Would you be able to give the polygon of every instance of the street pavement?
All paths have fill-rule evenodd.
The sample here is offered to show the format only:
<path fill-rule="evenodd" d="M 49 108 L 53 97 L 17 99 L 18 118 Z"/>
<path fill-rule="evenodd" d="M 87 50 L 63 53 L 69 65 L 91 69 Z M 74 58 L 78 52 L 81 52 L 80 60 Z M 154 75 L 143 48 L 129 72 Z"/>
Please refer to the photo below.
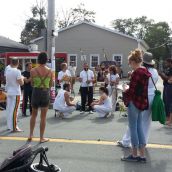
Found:
<path fill-rule="evenodd" d="M 59 119 L 58 117 L 54 117 L 54 111 L 50 109 L 47 115 L 47 124 L 45 133 L 45 137 L 50 138 L 50 141 L 41 145 L 48 146 L 49 150 L 47 154 L 50 162 L 56 164 L 65 172 L 137 172 L 171 172 L 172 168 L 171 159 L 172 161 L 172 129 L 168 129 L 156 122 L 152 122 L 152 125 L 150 133 L 149 145 L 147 147 L 146 154 L 148 158 L 148 162 L 146 164 L 134 163 L 129 163 L 120 161 L 121 157 L 129 153 L 129 149 L 123 149 L 115 145 L 117 140 L 121 139 L 127 128 L 127 119 L 121 115 L 124 113 L 117 112 L 112 116 L 107 119 L 99 119 L 97 114 L 90 114 L 86 113 L 82 115 L 77 111 L 65 119 Z M 19 113 L 19 127 L 25 131 L 21 133 L 9 133 L 6 129 L 6 111 L 0 112 L 0 163 L 13 152 L 12 151 L 25 144 L 29 133 L 29 121 L 30 117 L 23 117 Z M 35 132 L 35 139 L 31 144 L 35 145 L 39 143 L 39 124 L 40 120 L 38 116 Z M 157 87 L 162 90 L 162 81 L 160 80 Z M 79 86 L 77 85 L 76 94 Z M 98 97 L 96 93 L 94 97 Z M 79 100 L 78 96 L 75 98 Z"/>

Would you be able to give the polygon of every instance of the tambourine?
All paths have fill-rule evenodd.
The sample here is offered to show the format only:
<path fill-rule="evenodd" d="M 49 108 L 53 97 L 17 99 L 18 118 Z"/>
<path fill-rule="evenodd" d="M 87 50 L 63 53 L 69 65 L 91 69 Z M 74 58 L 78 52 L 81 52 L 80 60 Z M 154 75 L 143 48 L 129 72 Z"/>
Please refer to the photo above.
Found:
<path fill-rule="evenodd" d="M 64 76 L 63 77 L 63 81 L 69 82 L 71 78 L 72 77 L 70 77 L 66 75 Z"/>

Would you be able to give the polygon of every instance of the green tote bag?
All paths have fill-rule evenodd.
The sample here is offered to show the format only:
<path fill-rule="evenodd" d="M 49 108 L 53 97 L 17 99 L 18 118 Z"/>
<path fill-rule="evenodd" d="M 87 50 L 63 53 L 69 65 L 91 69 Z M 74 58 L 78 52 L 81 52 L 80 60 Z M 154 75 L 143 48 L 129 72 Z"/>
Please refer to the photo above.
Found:
<path fill-rule="evenodd" d="M 152 121 L 158 121 L 162 124 L 165 124 L 166 120 L 166 116 L 164 103 L 161 97 L 161 93 L 158 89 L 157 91 L 157 88 L 154 82 L 152 76 L 151 78 L 156 90 L 155 91 L 155 95 L 153 100 L 151 110 L 152 108 Z"/>

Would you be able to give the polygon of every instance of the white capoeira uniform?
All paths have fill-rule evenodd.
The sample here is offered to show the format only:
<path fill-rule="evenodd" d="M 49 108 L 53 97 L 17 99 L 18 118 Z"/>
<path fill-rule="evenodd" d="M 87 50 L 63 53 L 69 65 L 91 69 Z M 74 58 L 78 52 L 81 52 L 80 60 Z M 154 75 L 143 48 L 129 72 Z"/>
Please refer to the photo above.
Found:
<path fill-rule="evenodd" d="M 119 77 L 119 75 L 117 74 L 113 75 L 115 74 L 109 74 L 107 75 L 108 81 L 108 88 L 107 86 L 108 90 L 110 99 L 111 97 L 112 107 L 112 112 L 115 112 L 116 108 L 117 93 L 117 89 L 115 85 L 113 86 L 110 85 L 111 80 L 112 81 L 116 81 Z"/>
<path fill-rule="evenodd" d="M 66 91 L 61 89 L 57 95 L 53 104 L 53 109 L 57 110 L 61 113 L 63 113 L 64 117 L 68 116 L 70 114 L 75 110 L 76 110 L 76 107 L 74 106 L 69 106 L 66 104 L 64 95 Z"/>
<path fill-rule="evenodd" d="M 21 89 L 19 83 L 16 81 L 22 78 L 21 71 L 16 68 L 9 67 L 7 71 L 6 69 L 6 82 L 7 100 L 7 106 L 6 110 L 7 114 L 7 126 L 9 130 L 14 131 L 18 128 L 17 121 L 18 113 L 20 105 Z"/>
<path fill-rule="evenodd" d="M 149 104 L 149 108 L 148 110 L 144 110 L 142 113 L 143 118 L 142 122 L 143 132 L 145 136 L 146 144 L 148 143 L 149 135 L 150 128 L 152 119 L 151 116 L 151 112 L 152 112 L 151 108 L 154 97 L 155 93 L 154 95 L 155 88 L 152 82 L 151 78 L 149 79 L 148 90 L 148 96 Z M 130 131 L 128 127 L 127 130 L 123 137 L 121 142 L 122 142 L 123 145 L 127 147 L 131 145 L 131 140 Z M 158 79 L 158 73 L 156 69 L 152 68 L 148 68 L 148 70 L 152 75 L 152 77 L 155 83 L 157 83 Z"/>
<path fill-rule="evenodd" d="M 106 114 L 111 112 L 112 110 L 112 105 L 111 101 L 109 97 L 106 97 L 108 98 L 104 100 L 102 105 L 94 105 L 94 110 L 98 113 L 99 117 L 104 117 Z"/>

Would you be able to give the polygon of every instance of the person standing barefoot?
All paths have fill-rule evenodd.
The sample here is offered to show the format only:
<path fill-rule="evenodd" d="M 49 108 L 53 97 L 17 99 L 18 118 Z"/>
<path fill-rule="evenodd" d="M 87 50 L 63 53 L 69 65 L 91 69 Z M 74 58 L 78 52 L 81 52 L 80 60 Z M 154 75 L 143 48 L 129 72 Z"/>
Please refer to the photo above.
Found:
<path fill-rule="evenodd" d="M 32 113 L 30 121 L 30 133 L 28 139 L 28 141 L 32 141 L 34 129 L 35 127 L 36 119 L 38 112 L 39 107 L 41 110 L 40 132 L 40 143 L 43 143 L 49 141 L 49 139 L 44 138 L 44 134 L 46 123 L 46 117 L 48 109 L 50 98 L 50 89 L 53 84 L 53 75 L 52 71 L 46 66 L 47 59 L 48 61 L 47 54 L 45 53 L 40 53 L 38 56 L 38 60 L 39 66 L 32 69 L 31 72 L 31 83 L 33 87 L 32 97 L 31 101 L 32 107 Z"/>

